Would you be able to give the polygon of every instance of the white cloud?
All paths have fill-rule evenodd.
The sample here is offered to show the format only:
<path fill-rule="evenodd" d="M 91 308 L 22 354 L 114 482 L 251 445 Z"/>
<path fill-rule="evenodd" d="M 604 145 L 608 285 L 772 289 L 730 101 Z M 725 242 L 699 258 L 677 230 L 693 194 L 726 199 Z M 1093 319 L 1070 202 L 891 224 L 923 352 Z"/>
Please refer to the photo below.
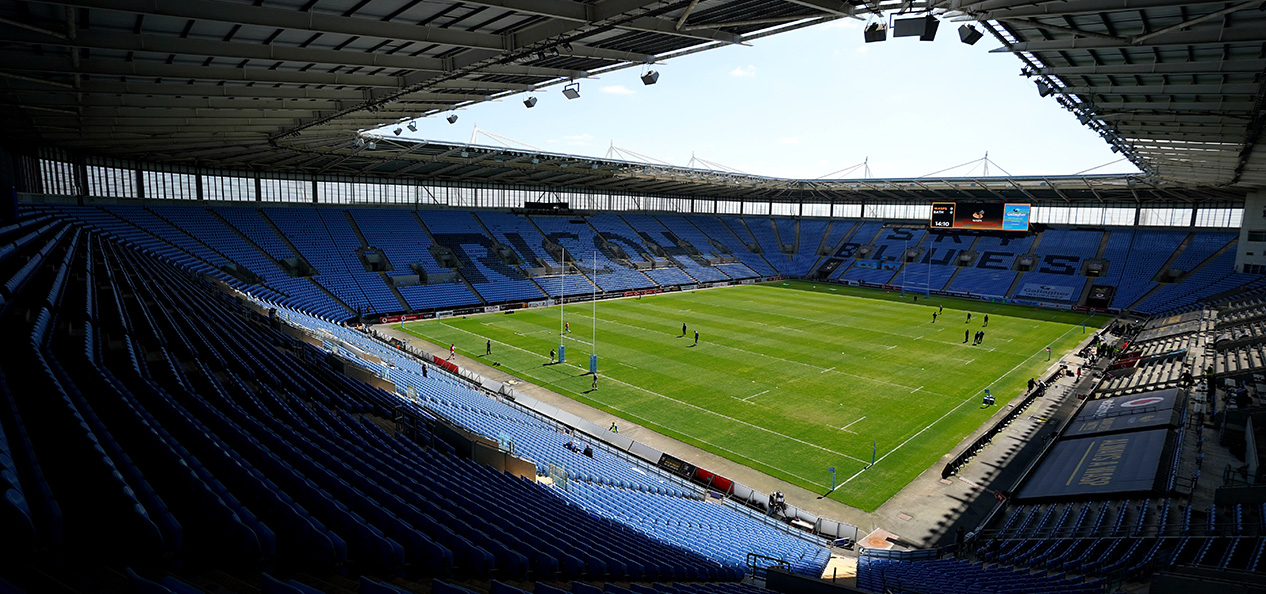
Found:
<path fill-rule="evenodd" d="M 800 141 L 800 139 L 796 137 L 781 137 L 778 142 L 785 145 L 788 144 L 798 144 Z"/>
<path fill-rule="evenodd" d="M 741 77 L 754 77 L 756 74 L 756 67 L 753 65 L 749 65 L 745 67 L 741 66 L 736 68 L 730 72 L 730 76 Z"/>
<path fill-rule="evenodd" d="M 632 95 L 636 92 L 622 85 L 610 85 L 601 87 L 601 92 L 616 95 Z"/>

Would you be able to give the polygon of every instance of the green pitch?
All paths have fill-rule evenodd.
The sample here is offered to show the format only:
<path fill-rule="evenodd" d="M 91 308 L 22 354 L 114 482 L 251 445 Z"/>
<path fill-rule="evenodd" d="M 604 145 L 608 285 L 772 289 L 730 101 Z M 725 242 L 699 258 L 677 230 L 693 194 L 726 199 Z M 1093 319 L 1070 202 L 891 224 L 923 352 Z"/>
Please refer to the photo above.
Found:
<path fill-rule="evenodd" d="M 1107 321 L 1107 317 L 937 297 L 913 299 L 877 290 L 789 282 L 665 294 L 597 303 L 598 390 L 592 390 L 588 367 L 592 344 L 591 303 L 567 305 L 563 314 L 572 331 L 561 339 L 567 354 L 566 364 L 548 365 L 550 350 L 559 346 L 560 315 L 557 307 L 405 324 L 406 331 L 440 345 L 455 344 L 460 353 L 494 364 L 528 381 L 808 489 L 824 494 L 832 487 L 828 467 L 835 467 L 839 487 L 830 496 L 865 511 L 874 511 L 998 410 L 981 406 L 983 390 L 991 389 L 1000 407 L 1023 392 L 1028 380 L 1048 367 L 1046 347 L 1051 345 L 1053 362 L 1087 336 Z M 964 343 L 964 331 L 987 333 L 981 346 Z M 945 309 L 934 324 L 931 315 L 937 305 Z M 483 356 L 488 338 L 493 342 L 492 356 Z M 875 442 L 875 465 L 866 470 Z"/>

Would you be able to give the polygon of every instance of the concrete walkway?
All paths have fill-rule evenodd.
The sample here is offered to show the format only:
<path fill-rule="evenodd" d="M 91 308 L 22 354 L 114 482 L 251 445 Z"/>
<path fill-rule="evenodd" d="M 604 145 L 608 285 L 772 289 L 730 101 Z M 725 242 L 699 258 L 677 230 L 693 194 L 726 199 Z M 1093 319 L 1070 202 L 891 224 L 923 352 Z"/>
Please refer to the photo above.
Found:
<path fill-rule="evenodd" d="M 516 390 L 604 427 L 618 421 L 622 435 L 765 493 L 782 490 L 788 503 L 819 516 L 858 526 L 861 536 L 882 528 L 895 534 L 900 547 L 922 548 L 953 543 L 956 526 L 964 526 L 966 531 L 974 529 L 996 503 L 992 488 L 1008 489 L 1042 446 L 1041 434 L 1055 430 L 1049 419 L 1060 407 L 1075 408 L 1072 385 L 1076 378 L 1063 378 L 1049 388 L 1046 394 L 960 471 L 960 475 L 943 481 L 940 477 L 943 466 L 975 440 L 1011 409 L 1005 405 L 986 423 L 876 511 L 869 513 L 781 480 L 633 423 L 533 384 L 499 368 L 484 363 L 482 359 L 457 355 L 453 362 L 460 367 L 500 382 L 513 381 Z M 448 347 L 432 344 L 387 323 L 371 327 L 379 335 L 404 341 L 412 347 L 442 359 L 448 357 Z M 1071 354 L 1063 359 L 1073 369 L 1083 361 Z M 1045 378 L 1062 361 L 1053 359 Z M 1090 332 L 1075 352 L 1090 341 Z M 1092 381 L 1088 374 L 1079 389 Z"/>

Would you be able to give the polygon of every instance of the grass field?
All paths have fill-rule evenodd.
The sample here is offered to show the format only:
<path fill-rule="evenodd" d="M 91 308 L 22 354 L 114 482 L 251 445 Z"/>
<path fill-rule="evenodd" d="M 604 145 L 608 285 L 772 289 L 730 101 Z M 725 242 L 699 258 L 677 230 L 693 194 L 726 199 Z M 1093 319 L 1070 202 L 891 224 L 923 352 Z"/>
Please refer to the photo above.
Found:
<path fill-rule="evenodd" d="M 560 316 L 557 307 L 405 324 L 409 333 L 491 363 L 526 380 L 800 486 L 825 494 L 832 484 L 827 468 L 836 466 L 839 487 L 831 497 L 872 512 L 998 410 L 981 407 L 982 390 L 990 388 L 1001 406 L 1022 392 L 1028 379 L 1049 366 L 1045 347 L 1051 345 L 1055 361 L 1084 338 L 1108 318 L 1076 313 L 935 297 L 918 300 L 876 290 L 791 282 L 695 291 L 598 302 L 596 311 L 600 388 L 592 392 L 588 368 L 592 331 L 590 303 L 568 305 L 563 313 L 572 331 L 561 340 L 567 346 L 567 364 L 549 365 L 549 351 L 559 345 Z M 986 331 L 983 345 L 963 344 L 963 332 Z M 488 338 L 494 343 L 492 357 L 482 357 Z M 945 308 L 935 324 L 930 317 L 937 305 Z M 865 470 L 876 442 L 876 465 Z M 681 337 L 682 322 L 689 326 L 689 336 Z M 700 332 L 699 346 L 693 346 L 695 330 Z"/>

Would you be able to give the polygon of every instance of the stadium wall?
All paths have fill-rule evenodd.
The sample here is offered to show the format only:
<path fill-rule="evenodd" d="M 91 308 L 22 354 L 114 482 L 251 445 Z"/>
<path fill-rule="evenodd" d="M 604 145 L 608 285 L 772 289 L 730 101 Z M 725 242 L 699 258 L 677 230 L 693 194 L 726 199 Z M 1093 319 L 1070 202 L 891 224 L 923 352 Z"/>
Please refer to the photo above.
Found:
<path fill-rule="evenodd" d="M 1236 272 L 1261 274 L 1266 272 L 1266 191 L 1258 191 L 1250 194 L 1246 197 L 1244 212 L 1237 249 L 1235 268 Z"/>

